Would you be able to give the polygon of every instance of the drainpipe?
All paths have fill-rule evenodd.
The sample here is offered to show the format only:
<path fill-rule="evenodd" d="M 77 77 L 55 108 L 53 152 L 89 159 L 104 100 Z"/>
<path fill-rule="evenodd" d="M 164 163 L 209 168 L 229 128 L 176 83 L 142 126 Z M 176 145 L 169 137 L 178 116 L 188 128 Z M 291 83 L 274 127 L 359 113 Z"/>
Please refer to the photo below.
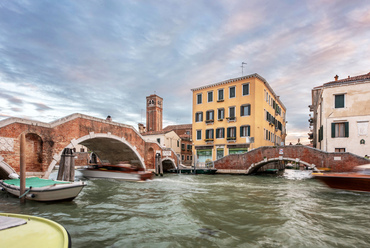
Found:
<path fill-rule="evenodd" d="M 325 151 L 328 152 L 327 148 L 328 144 L 327 139 L 328 141 L 328 135 L 326 135 L 326 139 L 325 144 L 326 142 L 325 147 Z M 327 125 L 327 121 L 329 117 L 334 113 L 332 111 L 328 116 L 325 121 L 326 123 L 325 122 L 326 128 L 327 129 L 328 129 Z M 328 130 L 326 130 L 326 133 L 328 133 Z"/>

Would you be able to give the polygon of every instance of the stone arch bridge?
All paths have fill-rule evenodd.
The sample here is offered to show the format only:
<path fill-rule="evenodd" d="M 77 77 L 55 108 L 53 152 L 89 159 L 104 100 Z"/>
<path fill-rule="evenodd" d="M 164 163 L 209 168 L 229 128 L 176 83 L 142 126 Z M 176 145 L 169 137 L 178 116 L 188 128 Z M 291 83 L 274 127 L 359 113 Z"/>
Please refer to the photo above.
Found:
<path fill-rule="evenodd" d="M 331 153 L 306 146 L 300 145 L 288 145 L 290 146 L 268 147 L 260 147 L 243 154 L 234 154 L 226 156 L 218 160 L 214 161 L 214 165 L 218 173 L 247 174 L 252 174 L 258 171 L 262 167 L 272 162 L 287 161 L 297 162 L 311 168 L 327 168 L 334 172 L 342 172 L 351 171 L 356 165 L 369 164 L 370 160 L 364 158 L 351 153 Z"/>
<path fill-rule="evenodd" d="M 131 126 L 80 114 L 73 114 L 66 117 L 62 118 L 50 123 L 48 123 L 13 117 L 0 121 L 0 163 L 4 163 L 11 166 L 15 171 L 19 171 L 20 159 L 20 137 L 23 132 L 26 137 L 26 170 L 28 175 L 35 175 L 48 177 L 53 168 L 59 161 L 64 148 L 74 148 L 78 145 L 82 145 L 88 148 L 96 154 L 101 161 L 108 161 L 113 164 L 122 161 L 127 161 L 144 169 L 153 170 L 155 166 L 155 154 L 170 149 L 161 147 L 158 143 L 145 141 L 138 131 Z M 163 159 L 171 162 L 174 168 L 179 163 L 178 158 L 175 152 L 171 150 L 170 156 L 165 156 Z"/>

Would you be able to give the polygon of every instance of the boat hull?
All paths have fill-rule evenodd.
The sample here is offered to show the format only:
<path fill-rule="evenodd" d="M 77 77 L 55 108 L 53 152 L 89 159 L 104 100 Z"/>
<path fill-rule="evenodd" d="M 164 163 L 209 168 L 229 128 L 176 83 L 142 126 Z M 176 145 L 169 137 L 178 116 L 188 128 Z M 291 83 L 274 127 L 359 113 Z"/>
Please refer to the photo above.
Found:
<path fill-rule="evenodd" d="M 206 168 L 196 168 L 194 173 L 194 169 L 189 169 L 186 168 L 182 169 L 172 169 L 168 171 L 171 173 L 176 173 L 191 174 L 215 174 L 217 170 L 218 169 Z"/>
<path fill-rule="evenodd" d="M 331 188 L 355 191 L 370 192 L 370 175 L 365 175 L 353 173 L 344 174 L 338 173 L 314 173 L 312 174 L 314 178 L 319 180 Z"/>
<path fill-rule="evenodd" d="M 33 216 L 16 214 L 0 213 L 0 217 L 2 218 L 3 222 L 7 222 L 11 225 L 14 220 L 18 223 L 13 225 L 11 228 L 1 228 L 0 233 L 1 247 L 18 247 L 39 248 L 54 247 L 67 248 L 71 247 L 71 239 L 66 229 L 61 225 L 53 221 L 44 218 Z M 23 222 L 23 224 L 19 223 Z"/>
<path fill-rule="evenodd" d="M 80 181 L 82 182 L 72 182 L 68 184 L 58 184 L 42 187 L 36 188 L 32 187 L 26 195 L 26 199 L 30 200 L 39 201 L 64 201 L 73 200 L 81 191 L 86 184 L 87 183 Z M 20 195 L 20 187 L 18 186 L 8 184 L 0 180 L 0 185 L 8 192 L 13 195 L 19 197 Z M 29 188 L 26 188 L 27 192 Z"/>
<path fill-rule="evenodd" d="M 106 178 L 117 179 L 135 181 L 142 181 L 149 180 L 153 178 L 153 173 L 149 172 L 140 172 L 142 171 L 136 172 L 128 172 L 114 171 L 95 169 L 80 169 L 79 171 L 81 172 L 84 177 L 91 178 Z"/>

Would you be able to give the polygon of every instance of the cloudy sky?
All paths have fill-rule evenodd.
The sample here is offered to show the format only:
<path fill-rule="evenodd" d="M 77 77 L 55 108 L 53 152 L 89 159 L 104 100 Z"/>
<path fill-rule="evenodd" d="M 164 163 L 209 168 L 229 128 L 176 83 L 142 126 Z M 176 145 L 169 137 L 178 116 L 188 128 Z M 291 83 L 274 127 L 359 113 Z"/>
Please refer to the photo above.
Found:
<path fill-rule="evenodd" d="M 333 80 L 336 73 L 342 78 L 370 73 L 370 1 L 354 0 L 299 0 L 231 0 L 115 0 L 47 0 L 0 0 L 0 120 L 12 116 L 50 122 L 73 113 L 80 113 L 100 118 L 111 115 L 115 121 L 136 126 L 138 122 L 145 122 L 145 97 L 154 93 L 164 98 L 164 125 L 192 123 L 192 93 L 189 89 L 242 76 L 241 62 L 245 62 L 244 75 L 257 73 L 266 79 L 287 108 L 288 132 L 287 141 L 307 140 L 309 111 L 308 106 L 311 102 L 311 88 Z"/>

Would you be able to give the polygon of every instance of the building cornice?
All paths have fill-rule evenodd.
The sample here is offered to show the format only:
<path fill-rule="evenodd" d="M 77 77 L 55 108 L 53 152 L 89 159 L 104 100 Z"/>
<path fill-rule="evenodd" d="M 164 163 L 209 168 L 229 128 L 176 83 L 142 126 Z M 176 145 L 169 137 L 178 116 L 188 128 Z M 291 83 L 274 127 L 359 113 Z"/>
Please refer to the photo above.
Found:
<path fill-rule="evenodd" d="M 192 92 L 197 91 L 205 89 L 210 88 L 221 85 L 229 84 L 231 83 L 240 81 L 251 78 L 256 78 L 263 82 L 269 90 L 276 100 L 282 107 L 286 112 L 286 108 L 279 98 L 275 93 L 269 84 L 266 79 L 263 78 L 263 77 L 256 73 L 255 73 L 253 74 L 252 74 L 236 78 L 230 79 L 220 82 L 203 86 L 196 88 L 191 89 Z"/>

